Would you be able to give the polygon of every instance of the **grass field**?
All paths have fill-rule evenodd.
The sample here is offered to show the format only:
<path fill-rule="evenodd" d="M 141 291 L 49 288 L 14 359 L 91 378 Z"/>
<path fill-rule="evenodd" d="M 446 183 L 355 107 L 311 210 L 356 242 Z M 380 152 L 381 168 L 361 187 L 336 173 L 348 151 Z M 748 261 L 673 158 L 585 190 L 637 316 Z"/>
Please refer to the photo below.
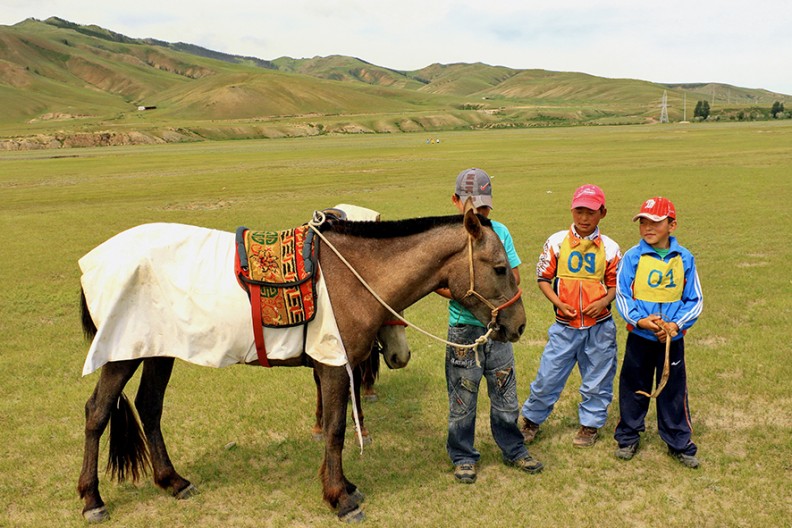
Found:
<path fill-rule="evenodd" d="M 532 477 L 503 466 L 488 426 L 488 400 L 482 387 L 476 444 L 482 454 L 479 481 L 473 486 L 455 485 L 445 448 L 447 406 L 441 345 L 409 330 L 414 359 L 406 370 L 383 372 L 379 384 L 380 401 L 365 407 L 374 442 L 361 456 L 355 448 L 345 450 L 346 475 L 365 492 L 368 526 L 776 527 L 792 525 L 792 410 L 789 332 L 792 322 L 789 243 L 785 239 L 792 195 L 792 122 L 773 123 L 580 128 L 446 133 L 430 146 L 422 134 L 373 135 L 0 153 L 0 446 L 0 527 L 83 526 L 76 489 L 82 454 L 83 406 L 99 376 L 80 377 L 87 348 L 78 325 L 79 257 L 120 230 L 150 221 L 181 222 L 233 231 L 238 225 L 276 230 L 304 223 L 313 210 L 344 202 L 378 209 L 386 220 L 453 213 L 450 197 L 457 172 L 478 165 L 494 176 L 495 218 L 509 225 L 521 256 L 528 329 L 516 348 L 519 399 L 527 398 L 552 317 L 550 307 L 532 283 L 533 268 L 546 236 L 570 224 L 569 201 L 574 187 L 589 182 L 603 186 L 608 198 L 608 214 L 601 227 L 626 250 L 638 241 L 637 228 L 630 220 L 643 200 L 658 193 L 674 199 L 679 215 L 678 239 L 695 254 L 705 295 L 705 313 L 686 338 L 690 402 L 702 469 L 690 471 L 670 459 L 657 435 L 654 409 L 650 410 L 641 452 L 627 464 L 612 457 L 618 408 L 614 403 L 601 441 L 591 450 L 575 450 L 570 443 L 577 425 L 578 377 L 575 372 L 531 452 L 546 464 L 544 473 Z M 334 526 L 338 522 L 322 500 L 317 474 L 323 448 L 310 440 L 314 398 L 313 380 L 308 369 L 266 370 L 240 366 L 214 370 L 178 363 L 167 395 L 163 427 L 175 466 L 203 492 L 196 498 L 178 503 L 147 480 L 137 485 L 101 482 L 113 525 L 134 528 L 160 526 Z M 407 317 L 439 335 L 445 335 L 445 302 L 431 295 L 407 311 Z M 626 337 L 620 319 L 619 352 Z"/>

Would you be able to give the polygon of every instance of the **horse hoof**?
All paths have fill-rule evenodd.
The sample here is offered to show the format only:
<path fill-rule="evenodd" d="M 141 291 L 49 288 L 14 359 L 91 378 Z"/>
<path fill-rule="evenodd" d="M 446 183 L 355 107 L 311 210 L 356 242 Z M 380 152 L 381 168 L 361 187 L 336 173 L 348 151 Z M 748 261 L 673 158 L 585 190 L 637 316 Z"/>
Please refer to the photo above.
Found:
<path fill-rule="evenodd" d="M 376 394 L 367 394 L 363 396 L 364 401 L 373 403 L 378 401 L 378 395 Z"/>
<path fill-rule="evenodd" d="M 83 516 L 87 522 L 92 524 L 99 523 L 103 522 L 109 519 L 109 513 L 104 505 L 100 507 L 89 510 L 83 512 Z"/>
<path fill-rule="evenodd" d="M 357 507 L 349 512 L 343 515 L 339 515 L 339 520 L 348 523 L 359 523 L 365 521 L 365 515 L 362 509 Z"/>
<path fill-rule="evenodd" d="M 370 435 L 365 433 L 362 437 L 362 444 L 364 445 L 368 445 L 372 444 L 372 439 Z M 355 436 L 355 441 L 356 445 L 360 442 L 359 438 L 361 437 L 356 433 Z"/>
<path fill-rule="evenodd" d="M 185 500 L 190 498 L 199 494 L 199 490 L 192 484 L 190 484 L 179 492 L 174 493 L 174 497 L 178 500 Z"/>
<path fill-rule="evenodd" d="M 360 488 L 356 488 L 352 494 L 351 493 L 350 498 L 354 503 L 359 504 L 363 503 L 365 500 L 365 495 L 358 489 Z"/>
<path fill-rule="evenodd" d="M 320 442 L 324 441 L 324 438 L 323 433 L 319 432 L 321 433 L 312 433 L 311 437 L 313 441 Z"/>

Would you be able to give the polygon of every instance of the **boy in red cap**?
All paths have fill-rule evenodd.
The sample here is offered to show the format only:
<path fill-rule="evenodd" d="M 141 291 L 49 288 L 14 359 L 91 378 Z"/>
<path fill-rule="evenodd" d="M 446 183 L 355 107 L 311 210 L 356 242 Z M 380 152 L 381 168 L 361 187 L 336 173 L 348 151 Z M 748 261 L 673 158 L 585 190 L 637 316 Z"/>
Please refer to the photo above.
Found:
<path fill-rule="evenodd" d="M 617 283 L 617 309 L 627 323 L 628 335 L 619 382 L 620 420 L 614 435 L 618 445 L 615 456 L 626 461 L 632 459 L 639 446 L 639 433 L 645 430 L 645 417 L 649 406 L 653 377 L 660 382 L 665 362 L 666 341 L 671 338 L 669 372 L 666 385 L 656 397 L 659 436 L 668 446 L 669 454 L 685 466 L 696 469 L 700 464 L 696 457 L 697 447 L 691 440 L 692 432 L 688 407 L 684 353 L 684 334 L 697 320 L 703 309 L 703 297 L 693 255 L 672 236 L 677 226 L 677 215 L 673 203 L 665 197 L 654 197 L 645 201 L 633 221 L 639 220 L 640 243 L 626 252 L 619 268 Z"/>
<path fill-rule="evenodd" d="M 617 358 L 616 329 L 610 309 L 616 290 L 616 270 L 621 257 L 619 244 L 600 232 L 599 223 L 607 214 L 604 193 L 597 185 L 580 186 L 575 192 L 571 203 L 572 223 L 570 228 L 551 235 L 547 240 L 537 266 L 537 277 L 539 289 L 554 306 L 555 320 L 548 332 L 548 341 L 541 358 L 536 378 L 531 385 L 530 395 L 523 405 L 518 422 L 526 444 L 532 442 L 541 424 L 547 419 L 559 397 L 573 368 L 577 363 L 582 379 L 580 390 L 582 400 L 578 408 L 580 426 L 573 440 L 575 447 L 592 447 L 598 438 L 598 431 L 606 422 L 608 407 L 612 400 Z"/>

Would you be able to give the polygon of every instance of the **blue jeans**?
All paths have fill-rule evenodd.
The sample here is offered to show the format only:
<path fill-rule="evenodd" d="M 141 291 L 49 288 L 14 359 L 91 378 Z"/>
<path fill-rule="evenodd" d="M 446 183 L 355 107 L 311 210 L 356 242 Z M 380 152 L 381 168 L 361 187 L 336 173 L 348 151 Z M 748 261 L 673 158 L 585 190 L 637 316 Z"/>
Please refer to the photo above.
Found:
<path fill-rule="evenodd" d="M 521 413 L 527 419 L 537 424 L 543 423 L 550 414 L 562 391 L 575 364 L 577 364 L 582 378 L 580 390 L 581 400 L 578 410 L 580 424 L 589 427 L 600 428 L 606 423 L 607 411 L 613 397 L 613 382 L 615 377 L 617 362 L 616 328 L 613 320 L 609 319 L 586 329 L 578 329 L 555 323 L 548 330 L 548 342 L 541 357 L 539 369 L 536 378 L 531 385 L 530 395 L 523 405 Z"/>
<path fill-rule="evenodd" d="M 486 378 L 490 404 L 490 424 L 494 440 L 501 449 L 504 461 L 513 461 L 526 457 L 528 453 L 517 425 L 519 406 L 517 394 L 512 344 L 488 340 L 485 344 L 477 346 L 480 365 L 476 365 L 476 353 L 474 349 L 459 349 L 446 345 L 446 375 L 449 404 L 447 450 L 453 464 L 477 463 L 481 455 L 474 447 L 477 398 L 482 376 Z M 469 325 L 448 327 L 448 341 L 461 344 L 470 344 L 486 332 L 485 328 Z"/>

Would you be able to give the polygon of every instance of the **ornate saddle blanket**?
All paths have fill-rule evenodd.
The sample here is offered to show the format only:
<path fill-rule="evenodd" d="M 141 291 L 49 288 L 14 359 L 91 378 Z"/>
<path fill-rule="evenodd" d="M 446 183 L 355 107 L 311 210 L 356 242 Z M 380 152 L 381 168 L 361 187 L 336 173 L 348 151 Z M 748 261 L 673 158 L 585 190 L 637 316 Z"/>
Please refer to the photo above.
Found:
<path fill-rule="evenodd" d="M 259 318 L 262 326 L 276 328 L 288 327 L 306 324 L 316 316 L 315 273 L 317 269 L 317 251 L 313 244 L 314 232 L 305 224 L 297 228 L 280 231 L 253 231 L 243 227 L 237 229 L 236 237 L 238 276 L 240 283 L 250 296 L 254 311 L 254 321 Z"/>

